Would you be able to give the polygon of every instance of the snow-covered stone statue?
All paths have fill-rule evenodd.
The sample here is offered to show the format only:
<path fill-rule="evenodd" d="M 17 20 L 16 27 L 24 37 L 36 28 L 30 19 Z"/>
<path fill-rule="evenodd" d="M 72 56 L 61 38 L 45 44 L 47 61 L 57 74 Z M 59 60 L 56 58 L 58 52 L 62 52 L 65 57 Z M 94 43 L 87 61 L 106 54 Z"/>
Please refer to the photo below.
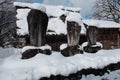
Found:
<path fill-rule="evenodd" d="M 47 14 L 39 10 L 32 9 L 28 14 L 27 18 L 28 24 L 28 29 L 30 37 L 30 42 L 32 46 L 43 46 L 45 44 L 46 38 L 46 33 L 48 22 L 48 16 L 46 15 Z"/>
<path fill-rule="evenodd" d="M 70 14 L 66 17 L 67 31 L 67 39 L 68 47 L 62 50 L 61 53 L 65 56 L 71 56 L 82 52 L 80 50 L 79 47 L 80 34 L 81 30 L 81 18 L 79 14 L 78 15 L 74 13 L 68 13 Z"/>
<path fill-rule="evenodd" d="M 50 55 L 51 53 L 50 49 L 41 49 L 42 45 L 44 47 L 46 39 L 46 33 L 48 22 L 48 18 L 47 14 L 39 10 L 34 9 L 30 9 L 32 10 L 28 13 L 27 19 L 28 25 L 28 30 L 30 38 L 30 42 L 31 46 L 36 46 L 36 47 L 29 49 L 28 49 L 22 53 L 22 59 L 27 59 L 33 57 L 39 53 Z"/>
<path fill-rule="evenodd" d="M 90 53 L 94 53 L 101 49 L 102 45 L 101 47 L 101 43 L 100 46 L 97 42 L 98 30 L 99 29 L 95 26 L 89 26 L 86 24 L 84 24 L 84 25 L 86 29 L 87 38 L 88 42 L 86 43 L 82 43 L 86 45 L 82 45 L 85 47 L 83 47 L 84 51 Z"/>
<path fill-rule="evenodd" d="M 51 49 L 49 48 L 47 48 L 46 43 L 46 33 L 48 22 L 48 17 L 46 13 L 46 7 L 44 5 L 37 3 L 29 3 L 15 2 L 14 5 L 15 5 L 17 10 L 17 14 L 16 16 L 18 20 L 17 23 L 17 25 L 20 29 L 16 32 L 19 34 L 23 35 L 27 34 L 29 35 L 29 39 L 27 39 L 25 40 L 31 43 L 27 43 L 29 44 L 25 46 L 21 49 L 25 49 L 26 50 L 22 51 L 22 57 L 20 58 L 25 59 L 31 58 L 33 57 L 40 53 L 43 54 L 50 55 L 51 53 Z"/>

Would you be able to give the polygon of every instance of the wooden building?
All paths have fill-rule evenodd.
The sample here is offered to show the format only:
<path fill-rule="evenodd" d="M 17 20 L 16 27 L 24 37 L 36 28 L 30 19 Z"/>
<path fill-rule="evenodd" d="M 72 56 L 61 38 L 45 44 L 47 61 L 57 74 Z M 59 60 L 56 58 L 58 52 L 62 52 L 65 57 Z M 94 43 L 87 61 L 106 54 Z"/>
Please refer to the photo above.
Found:
<path fill-rule="evenodd" d="M 98 34 L 97 41 L 102 43 L 103 45 L 103 49 L 113 49 L 120 48 L 120 24 L 112 21 L 97 20 L 84 20 L 84 23 L 88 24 L 90 26 L 94 26 L 98 27 Z"/>

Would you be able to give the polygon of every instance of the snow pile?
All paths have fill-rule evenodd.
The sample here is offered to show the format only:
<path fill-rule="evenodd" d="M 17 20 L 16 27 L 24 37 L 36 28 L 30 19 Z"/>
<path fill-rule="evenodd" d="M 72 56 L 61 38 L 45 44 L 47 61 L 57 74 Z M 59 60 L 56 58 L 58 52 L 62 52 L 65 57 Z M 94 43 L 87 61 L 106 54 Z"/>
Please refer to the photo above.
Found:
<path fill-rule="evenodd" d="M 66 18 L 67 21 L 73 21 L 79 24 L 80 26 L 82 23 L 80 14 L 71 12 L 71 14 L 70 12 Z"/>
<path fill-rule="evenodd" d="M 97 42 L 96 45 L 92 45 L 92 47 L 94 47 L 101 46 L 99 47 L 103 48 L 103 44 L 99 42 Z M 82 49 L 89 44 L 87 43 L 89 42 L 86 42 L 82 43 L 81 48 L 82 46 Z"/>
<path fill-rule="evenodd" d="M 15 6 L 28 7 L 28 8 L 40 10 L 44 12 L 46 12 L 46 9 L 44 5 L 43 4 L 35 3 L 28 3 L 18 2 L 14 2 L 14 6 Z"/>
<path fill-rule="evenodd" d="M 84 24 L 85 23 L 90 26 L 95 26 L 99 28 L 120 28 L 120 24 L 112 21 L 99 20 L 84 20 Z"/>
<path fill-rule="evenodd" d="M 62 50 L 68 47 L 68 44 L 64 44 L 60 45 L 60 50 Z"/>
<path fill-rule="evenodd" d="M 67 30 L 65 29 L 67 29 L 66 24 L 62 22 L 63 21 L 58 18 L 52 18 L 54 19 L 50 19 L 48 23 L 48 29 L 46 30 L 51 30 L 56 32 L 52 33 L 54 32 L 50 33 L 52 32 L 47 32 L 47 34 L 67 34 Z"/>
<path fill-rule="evenodd" d="M 46 44 L 47 45 L 39 47 L 31 46 L 27 46 L 23 47 L 21 52 L 23 53 L 24 52 L 27 50 L 32 49 L 39 49 L 43 50 L 47 49 L 51 50 L 51 46 L 50 46 Z"/>
<path fill-rule="evenodd" d="M 59 52 L 52 52 L 52 55 L 48 56 L 49 55 L 39 54 L 32 58 L 23 60 L 19 58 L 21 57 L 19 50 L 9 57 L 6 57 L 0 65 L 0 76 L 1 80 L 37 80 L 42 77 L 50 77 L 50 75 L 62 75 L 67 76 L 72 73 L 77 73 L 75 72 L 79 71 L 83 69 L 86 69 L 91 67 L 96 69 L 106 67 L 104 66 L 108 65 L 112 63 L 115 63 L 120 62 L 120 49 L 115 49 L 117 50 L 101 50 L 99 51 L 95 54 L 87 54 L 89 53 L 82 54 L 78 54 L 74 56 L 70 57 L 66 57 L 62 56 Z M 19 55 L 18 53 L 19 52 Z"/>
<path fill-rule="evenodd" d="M 61 15 L 65 15 L 68 16 L 69 20 L 72 21 L 70 20 L 75 19 L 73 20 L 79 23 L 77 24 L 81 24 L 81 17 L 79 11 L 80 13 L 80 8 L 72 7 L 57 6 L 53 6 L 45 5 L 37 3 L 26 3 L 16 2 L 15 1 L 14 6 L 29 7 L 27 8 L 42 10 L 44 13 L 44 7 L 46 10 L 46 12 L 49 17 L 52 17 L 50 16 L 55 17 L 50 19 L 49 18 L 48 26 L 48 30 L 55 31 L 53 32 L 47 32 L 47 34 L 67 34 L 67 29 L 66 31 L 67 26 L 66 23 L 63 22 L 60 18 Z M 17 23 L 17 27 L 21 28 L 17 30 L 17 33 L 21 35 L 29 34 L 28 33 L 28 27 L 27 20 L 27 16 L 30 10 L 30 9 L 25 8 L 23 9 L 17 9 L 17 16 L 16 14 L 17 19 L 18 19 L 16 23 Z"/>
<path fill-rule="evenodd" d="M 120 70 L 116 70 L 116 71 L 111 72 L 108 74 L 106 73 L 105 75 L 101 76 L 96 76 L 92 74 L 90 75 L 84 76 L 83 75 L 81 80 L 120 80 Z"/>
<path fill-rule="evenodd" d="M 46 9 L 47 11 L 46 12 L 48 15 L 49 16 L 59 17 L 64 14 L 65 14 L 67 13 L 63 10 L 61 9 L 64 9 L 64 6 L 52 6 L 46 5 Z"/>
<path fill-rule="evenodd" d="M 67 11 L 78 12 L 78 14 L 81 10 L 81 8 L 77 7 L 67 7 L 65 8 Z"/>

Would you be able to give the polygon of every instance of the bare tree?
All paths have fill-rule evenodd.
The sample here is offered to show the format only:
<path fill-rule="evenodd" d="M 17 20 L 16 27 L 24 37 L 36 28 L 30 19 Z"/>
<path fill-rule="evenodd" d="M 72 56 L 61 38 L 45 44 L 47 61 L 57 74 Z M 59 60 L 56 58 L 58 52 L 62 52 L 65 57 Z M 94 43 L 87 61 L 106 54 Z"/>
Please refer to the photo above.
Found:
<path fill-rule="evenodd" d="M 97 0 L 95 6 L 94 5 L 94 10 L 91 16 L 91 18 L 99 19 L 108 20 L 114 21 L 118 23 L 120 23 L 120 0 Z"/>
<path fill-rule="evenodd" d="M 16 33 L 16 26 L 15 19 L 16 21 L 15 14 L 16 16 L 15 6 L 14 8 L 13 4 L 15 1 L 19 1 L 30 2 L 30 0 L 0 0 L 0 46 L 4 46 L 4 44 L 9 43 L 7 42 L 12 43 L 13 43 L 14 39 L 15 41 Z"/>

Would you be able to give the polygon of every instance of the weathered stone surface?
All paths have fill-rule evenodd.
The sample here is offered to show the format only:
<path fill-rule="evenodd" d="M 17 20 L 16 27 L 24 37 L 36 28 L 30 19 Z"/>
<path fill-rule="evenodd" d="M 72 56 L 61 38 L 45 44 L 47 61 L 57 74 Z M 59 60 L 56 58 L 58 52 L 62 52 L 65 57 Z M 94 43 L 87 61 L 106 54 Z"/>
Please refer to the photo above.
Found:
<path fill-rule="evenodd" d="M 97 41 L 98 32 L 98 28 L 94 26 L 89 26 L 89 28 L 87 30 L 88 41 L 89 45 L 95 45 Z"/>
<path fill-rule="evenodd" d="M 83 54 L 83 51 L 79 49 L 79 46 L 71 46 L 69 47 L 68 45 L 68 47 L 62 50 L 61 49 L 61 54 L 66 57 L 75 55 L 76 54 Z"/>
<path fill-rule="evenodd" d="M 48 22 L 48 18 L 47 14 L 39 10 L 32 9 L 28 14 L 27 19 L 28 25 L 28 29 L 30 37 L 30 42 L 32 46 L 41 46 L 45 44 L 46 38 L 46 33 Z"/>
<path fill-rule="evenodd" d="M 51 55 L 51 50 L 47 49 L 43 50 L 39 49 L 30 49 L 26 50 L 26 51 L 22 53 L 22 55 L 21 59 L 28 59 L 33 57 L 40 53 L 42 54 Z"/>
<path fill-rule="evenodd" d="M 101 46 L 98 46 L 94 47 L 87 45 L 89 46 L 86 46 L 82 49 L 86 52 L 91 53 L 95 53 L 101 49 Z"/>
<path fill-rule="evenodd" d="M 80 34 L 81 28 L 78 23 L 71 21 L 73 22 L 67 21 L 67 38 L 68 46 L 72 46 L 79 45 Z"/>

